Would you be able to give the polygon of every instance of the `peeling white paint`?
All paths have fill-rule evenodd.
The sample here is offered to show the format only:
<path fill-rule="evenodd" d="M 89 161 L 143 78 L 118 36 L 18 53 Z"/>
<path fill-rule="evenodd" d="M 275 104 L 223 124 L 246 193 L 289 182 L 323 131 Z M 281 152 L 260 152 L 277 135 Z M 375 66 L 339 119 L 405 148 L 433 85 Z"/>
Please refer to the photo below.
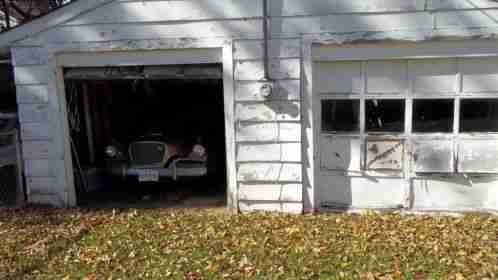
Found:
<path fill-rule="evenodd" d="M 459 145 L 458 152 L 458 171 L 464 173 L 498 173 L 498 140 L 462 140 Z"/>
<path fill-rule="evenodd" d="M 234 76 L 235 84 L 227 85 L 235 90 L 232 121 L 235 127 L 233 149 L 238 144 L 238 172 L 232 176 L 242 182 L 240 197 L 249 200 L 238 203 L 241 210 L 271 210 L 301 213 L 303 208 L 298 191 L 311 195 L 316 188 L 317 203 L 341 203 L 353 207 L 397 207 L 404 204 L 410 190 L 416 209 L 496 209 L 496 181 L 473 183 L 477 188 L 471 190 L 459 179 L 452 178 L 443 184 L 431 179 L 417 177 L 411 186 L 402 173 L 452 172 L 457 159 L 460 172 L 497 172 L 495 142 L 460 141 L 458 151 L 453 151 L 454 142 L 429 139 L 411 142 L 373 142 L 360 134 L 348 139 L 329 138 L 316 140 L 325 148 L 319 155 L 312 136 L 314 107 L 304 94 L 309 89 L 336 99 L 336 94 L 352 93 L 357 94 L 368 93 L 449 95 L 462 90 L 465 94 L 498 92 L 498 83 L 495 58 L 473 58 L 475 62 L 429 63 L 347 62 L 325 67 L 313 75 L 313 71 L 303 72 L 300 66 L 312 64 L 311 45 L 330 46 L 335 51 L 316 55 L 313 59 L 330 59 L 346 50 L 357 60 L 386 59 L 399 54 L 399 48 L 392 47 L 387 57 L 375 57 L 389 42 L 396 46 L 413 45 L 409 51 L 414 56 L 430 55 L 416 51 L 422 42 L 431 41 L 440 44 L 432 58 L 440 57 L 449 48 L 442 46 L 447 41 L 454 56 L 467 55 L 469 48 L 453 41 L 495 40 L 498 36 L 498 24 L 488 16 L 498 14 L 498 4 L 484 0 L 469 1 L 447 0 L 421 1 L 371 0 L 300 1 L 296 0 L 271 1 L 270 75 L 275 81 L 274 94 L 268 98 L 258 94 L 263 76 L 262 1 L 124 1 L 90 0 L 68 6 L 29 24 L 0 35 L 0 48 L 15 42 L 13 56 L 28 178 L 35 191 L 29 197 L 30 202 L 63 206 L 69 204 L 64 167 L 69 164 L 61 153 L 64 119 L 59 106 L 61 102 L 54 75 L 62 52 L 77 58 L 76 52 L 86 52 L 78 58 L 91 58 L 96 53 L 122 52 L 124 58 L 131 52 L 186 49 L 234 47 L 224 68 L 224 75 Z M 472 54 L 487 56 L 496 54 L 496 47 L 481 46 L 476 43 Z M 314 160 L 329 173 L 314 182 L 312 173 Z M 277 195 L 281 190 L 291 202 L 282 201 Z M 398 172 L 397 177 L 382 173 L 385 169 Z M 44 168 L 56 161 L 57 168 Z M 361 49 L 365 44 L 379 48 Z M 290 189 L 283 189 L 289 181 L 293 184 Z M 319 208 L 311 202 L 308 208 Z M 461 69 L 462 81 L 457 80 Z M 56 189 L 56 194 L 46 194 Z"/>
<path fill-rule="evenodd" d="M 414 172 L 425 173 L 451 173 L 455 171 L 454 162 L 454 158 L 453 141 L 449 140 L 443 140 L 439 139 L 437 140 L 421 140 L 412 142 L 412 157 L 414 165 L 413 170 Z"/>
<path fill-rule="evenodd" d="M 498 210 L 498 179 L 491 177 L 468 177 L 460 176 L 449 178 L 415 179 L 413 185 L 413 191 L 414 195 L 413 208 L 421 210 L 447 210 L 451 209 L 455 211 L 467 211 L 471 210 L 478 211 Z"/>

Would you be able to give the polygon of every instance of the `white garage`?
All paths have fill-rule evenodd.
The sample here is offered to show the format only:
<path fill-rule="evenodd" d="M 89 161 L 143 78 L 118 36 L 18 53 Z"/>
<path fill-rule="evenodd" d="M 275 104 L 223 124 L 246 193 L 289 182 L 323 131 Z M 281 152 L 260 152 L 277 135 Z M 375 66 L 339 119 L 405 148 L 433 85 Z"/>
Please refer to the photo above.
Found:
<path fill-rule="evenodd" d="M 123 91 L 136 98 L 127 105 L 142 104 L 144 112 L 158 104 L 175 104 L 174 109 L 155 110 L 158 121 L 172 121 L 175 111 L 198 112 L 198 120 L 218 125 L 220 138 L 214 142 L 221 148 L 213 153 L 226 166 L 216 173 L 224 180 L 222 197 L 227 208 L 241 212 L 259 210 L 295 213 L 366 208 L 418 211 L 498 211 L 498 1 L 426 0 L 327 0 L 313 1 L 291 0 L 126 0 L 87 0 L 77 1 L 0 35 L 0 57 L 6 57 L 14 72 L 24 161 L 27 203 L 66 207 L 77 206 L 77 181 L 86 186 L 84 177 L 103 167 L 107 156 L 117 150 L 112 140 L 129 147 L 126 133 L 130 129 L 119 123 L 120 115 L 131 117 L 126 106 L 113 106 L 124 100 Z M 218 90 L 215 99 L 205 95 L 195 100 L 204 113 L 178 105 L 178 100 L 191 101 L 182 90 L 172 91 L 168 83 L 156 84 L 158 66 L 175 80 L 188 78 L 190 69 L 204 69 L 205 64 L 215 64 Z M 117 73 L 132 74 L 127 87 L 121 89 L 121 82 L 84 81 L 92 90 L 101 84 L 118 95 L 94 96 L 99 90 L 88 95 L 90 105 L 86 107 L 85 94 L 70 94 L 70 76 L 75 73 L 97 74 L 110 81 Z M 97 163 L 85 156 L 94 141 Z M 157 179 L 156 173 L 145 170 L 141 179 Z M 105 133 L 119 127 L 117 138 Z M 71 131 L 78 133 L 76 144 L 71 143 Z M 206 89 L 204 84 L 194 91 L 201 96 Z M 116 121 L 106 124 L 110 110 Z M 206 111 L 206 103 L 221 105 Z M 194 135 L 188 142 L 203 142 Z M 205 117 L 219 115 L 219 122 Z"/>
<path fill-rule="evenodd" d="M 442 210 L 457 209 L 461 210 L 490 209 L 496 208 L 498 195 L 496 174 L 498 170 L 498 63 L 497 50 L 492 43 L 460 42 L 457 49 L 454 43 L 401 44 L 392 46 L 366 45 L 343 47 L 318 47 L 313 50 L 313 83 L 312 88 L 315 155 L 315 197 L 317 206 L 322 209 L 379 208 L 387 209 Z"/>

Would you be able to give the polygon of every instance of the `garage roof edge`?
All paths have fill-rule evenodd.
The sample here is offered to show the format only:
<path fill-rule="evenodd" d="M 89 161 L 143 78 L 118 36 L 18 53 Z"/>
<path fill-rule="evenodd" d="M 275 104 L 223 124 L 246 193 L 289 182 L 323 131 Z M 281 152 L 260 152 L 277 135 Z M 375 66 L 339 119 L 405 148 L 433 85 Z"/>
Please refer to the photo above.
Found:
<path fill-rule="evenodd" d="M 15 27 L 14 28 L 0 34 L 0 54 L 7 54 L 11 44 L 18 41 L 45 31 L 70 20 L 84 13 L 114 1 L 116 0 L 78 0 L 70 3 L 33 20 Z"/>

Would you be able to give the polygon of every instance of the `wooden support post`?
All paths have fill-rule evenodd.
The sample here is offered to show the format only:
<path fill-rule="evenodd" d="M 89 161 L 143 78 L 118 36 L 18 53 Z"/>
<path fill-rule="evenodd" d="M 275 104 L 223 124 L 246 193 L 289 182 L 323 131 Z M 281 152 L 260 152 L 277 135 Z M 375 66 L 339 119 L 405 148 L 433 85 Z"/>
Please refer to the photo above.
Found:
<path fill-rule="evenodd" d="M 16 202 L 16 207 L 20 207 L 24 206 L 25 202 L 25 189 L 23 175 L 24 172 L 23 167 L 24 166 L 23 161 L 22 155 L 20 138 L 18 130 L 14 130 L 14 137 L 13 138 L 15 143 L 14 143 L 16 147 L 17 175 L 17 179 Z"/>
<path fill-rule="evenodd" d="M 89 159 L 91 164 L 95 163 L 95 153 L 93 129 L 92 122 L 92 118 L 91 116 L 88 92 L 88 85 L 85 81 L 82 86 L 83 88 L 83 102 L 85 118 L 86 131 L 88 143 L 89 155 Z"/>

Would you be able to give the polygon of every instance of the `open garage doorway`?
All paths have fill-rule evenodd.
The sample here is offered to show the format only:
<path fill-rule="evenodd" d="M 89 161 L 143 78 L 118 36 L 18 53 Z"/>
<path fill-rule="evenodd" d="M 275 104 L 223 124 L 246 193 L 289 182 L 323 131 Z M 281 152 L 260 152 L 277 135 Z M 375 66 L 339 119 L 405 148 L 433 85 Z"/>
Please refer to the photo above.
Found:
<path fill-rule="evenodd" d="M 25 198 L 23 174 L 23 167 L 21 155 L 21 145 L 19 129 L 18 111 L 16 99 L 16 90 L 13 69 L 9 59 L 5 58 L 0 55 L 0 91 L 0 207 L 9 206 L 20 206 L 25 202 Z M 19 100 L 23 100 L 21 96 Z"/>
<path fill-rule="evenodd" d="M 222 64 L 203 64 L 197 65 L 112 67 L 88 68 L 64 68 L 64 75 L 67 112 L 69 126 L 74 178 L 79 206 L 114 207 L 210 207 L 226 205 L 226 170 L 225 129 Z"/>

